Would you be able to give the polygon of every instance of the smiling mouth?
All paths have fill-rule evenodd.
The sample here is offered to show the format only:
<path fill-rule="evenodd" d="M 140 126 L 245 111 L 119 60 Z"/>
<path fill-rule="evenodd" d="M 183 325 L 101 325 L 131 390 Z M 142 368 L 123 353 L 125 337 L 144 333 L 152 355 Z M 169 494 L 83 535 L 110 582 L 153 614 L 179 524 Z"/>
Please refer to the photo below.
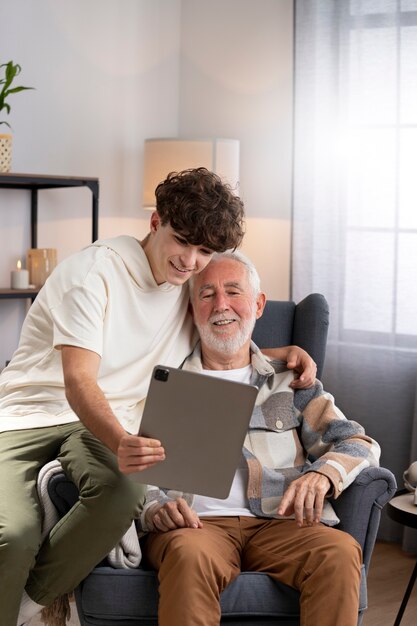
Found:
<path fill-rule="evenodd" d="M 170 262 L 172 266 L 173 266 L 175 270 L 181 273 L 185 274 L 193 271 L 194 268 L 181 268 L 177 266 L 171 261 Z"/>
<path fill-rule="evenodd" d="M 237 322 L 237 318 L 229 318 L 224 317 L 220 318 L 215 318 L 211 320 L 210 321 L 212 325 L 219 328 L 227 326 Z"/>

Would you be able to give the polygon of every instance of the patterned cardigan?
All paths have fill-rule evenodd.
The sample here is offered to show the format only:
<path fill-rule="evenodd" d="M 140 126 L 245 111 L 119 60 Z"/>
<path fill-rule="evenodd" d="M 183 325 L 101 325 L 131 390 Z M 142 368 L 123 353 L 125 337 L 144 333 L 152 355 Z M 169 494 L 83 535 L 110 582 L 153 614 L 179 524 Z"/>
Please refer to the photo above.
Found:
<path fill-rule="evenodd" d="M 335 498 L 354 481 L 355 477 L 366 467 L 378 465 L 380 450 L 378 443 L 368 436 L 358 423 L 347 419 L 335 405 L 333 397 L 323 390 L 321 382 L 317 380 L 312 388 L 294 391 L 289 385 L 293 378 L 293 372 L 286 369 L 283 362 L 268 360 L 252 342 L 251 347 L 252 378 L 250 382 L 260 388 L 243 447 L 243 454 L 249 470 L 247 493 L 251 512 L 258 517 L 276 518 L 280 501 L 288 485 L 304 473 L 313 471 L 326 475 L 331 482 L 331 496 Z M 154 486 L 148 486 L 144 508 L 140 520 L 140 525 L 143 531 L 153 530 L 146 525 L 145 514 L 149 507 L 157 503 L 161 504 L 182 496 L 191 507 L 195 496 L 174 490 L 162 490 Z M 202 372 L 200 343 L 185 361 L 183 367 L 188 370 Z M 330 502 L 325 500 L 321 521 L 330 526 L 336 525 L 339 521 Z"/>

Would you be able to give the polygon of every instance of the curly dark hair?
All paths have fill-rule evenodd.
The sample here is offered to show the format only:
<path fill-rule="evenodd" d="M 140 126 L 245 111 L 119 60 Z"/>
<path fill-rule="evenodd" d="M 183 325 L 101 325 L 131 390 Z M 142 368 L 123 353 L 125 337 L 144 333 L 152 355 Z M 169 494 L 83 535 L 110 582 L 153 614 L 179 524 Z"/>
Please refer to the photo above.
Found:
<path fill-rule="evenodd" d="M 230 186 L 222 181 L 219 176 L 203 167 L 176 172 L 169 173 L 166 179 L 158 185 L 155 192 L 156 198 L 156 208 L 161 220 L 162 225 L 168 224 L 190 244 L 207 247 L 217 252 L 223 252 L 230 249 L 236 249 L 241 243 L 244 233 L 244 208 L 242 200 L 234 194 Z"/>

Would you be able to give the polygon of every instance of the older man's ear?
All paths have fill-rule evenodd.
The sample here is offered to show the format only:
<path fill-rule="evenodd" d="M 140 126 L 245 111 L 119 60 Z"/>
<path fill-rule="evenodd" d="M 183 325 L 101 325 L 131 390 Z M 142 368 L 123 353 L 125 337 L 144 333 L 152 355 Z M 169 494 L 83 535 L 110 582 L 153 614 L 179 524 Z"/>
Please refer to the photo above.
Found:
<path fill-rule="evenodd" d="M 260 291 L 256 299 L 256 319 L 258 319 L 262 316 L 266 303 L 266 297 L 265 293 L 261 292 Z"/>

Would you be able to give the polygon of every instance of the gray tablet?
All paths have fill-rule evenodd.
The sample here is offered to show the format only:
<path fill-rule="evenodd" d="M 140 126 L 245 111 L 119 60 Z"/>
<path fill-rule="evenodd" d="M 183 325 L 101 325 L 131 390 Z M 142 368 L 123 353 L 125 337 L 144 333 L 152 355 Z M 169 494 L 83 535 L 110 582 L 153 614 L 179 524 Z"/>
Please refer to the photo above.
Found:
<path fill-rule="evenodd" d="M 147 469 L 129 476 L 139 482 L 196 494 L 225 499 L 229 494 L 234 475 L 239 463 L 243 445 L 258 391 L 255 386 L 165 366 L 159 365 L 154 368 L 141 422 L 139 434 L 160 440 L 165 449 L 166 459 Z"/>

